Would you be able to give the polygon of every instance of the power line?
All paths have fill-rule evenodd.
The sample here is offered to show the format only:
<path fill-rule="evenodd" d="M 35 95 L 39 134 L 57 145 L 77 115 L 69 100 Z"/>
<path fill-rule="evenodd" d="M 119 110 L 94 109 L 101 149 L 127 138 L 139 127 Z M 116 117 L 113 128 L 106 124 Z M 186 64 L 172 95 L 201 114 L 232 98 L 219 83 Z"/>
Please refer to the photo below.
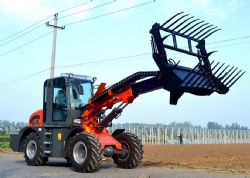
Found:
<path fill-rule="evenodd" d="M 57 18 L 59 19 L 66 18 L 67 17 L 78 14 L 79 13 L 85 12 L 91 10 L 104 6 L 112 3 L 116 2 L 116 0 L 109 2 L 96 6 L 86 9 L 80 11 L 70 14 Z"/>
<path fill-rule="evenodd" d="M 138 7 L 142 6 L 155 2 L 155 0 L 152 0 L 152 1 L 136 5 L 126 8 L 125 8 L 115 11 L 107 13 L 97 16 L 90 18 L 85 19 L 78 21 L 66 24 L 65 26 L 68 26 L 79 23 L 86 21 L 95 19 L 106 16 L 117 13 L 127 10 Z"/>
<path fill-rule="evenodd" d="M 208 45 L 220 43 L 231 41 L 233 41 L 243 39 L 250 38 L 250 36 L 243 36 L 245 37 L 240 37 L 229 39 L 218 41 L 207 43 L 205 44 Z M 239 45 L 244 44 L 250 43 L 250 42 L 244 42 L 240 43 L 228 45 L 221 46 L 209 48 L 209 49 L 220 48 L 231 46 Z M 181 49 L 188 49 L 188 47 L 181 47 Z M 192 48 L 195 48 L 196 46 L 197 45 L 192 45 Z M 168 51 L 172 51 L 171 49 L 167 49 L 169 50 L 165 50 Z"/>
<path fill-rule="evenodd" d="M 55 68 L 59 68 L 74 67 L 82 65 L 94 65 L 99 63 L 99 64 L 107 62 L 111 62 L 116 60 L 132 58 L 145 56 L 150 54 L 152 53 L 142 53 L 144 54 L 139 54 L 127 56 L 120 57 L 107 59 L 90 62 L 87 62 L 78 64 L 68 65 L 55 67 Z M 30 78 L 34 76 L 38 75 L 42 73 L 50 70 L 50 68 L 46 69 L 45 69 L 35 73 L 22 77 L 18 79 L 16 79 L 12 81 L 5 83 L 1 85 L 2 87 L 19 81 Z M 139 60 L 137 59 L 130 59 L 133 60 Z"/>
<path fill-rule="evenodd" d="M 82 6 L 91 2 L 93 1 L 91 0 L 90 1 L 77 5 L 63 10 L 58 12 L 59 13 L 61 13 L 75 8 Z"/>
<path fill-rule="evenodd" d="M 10 38 L 17 35 L 18 34 L 36 25 L 46 20 L 52 16 L 52 15 L 49 16 L 41 20 L 30 26 L 29 26 L 26 28 L 18 32 L 17 32 L 10 36 L 5 38 L 5 39 L 0 40 L 1 42 L 5 41 Z"/>
<path fill-rule="evenodd" d="M 51 17 L 53 17 L 53 15 L 51 15 L 35 23 L 34 24 L 27 27 L 9 36 L 5 38 L 0 40 L 1 42 L 1 43 L 25 31 L 43 22 Z M 13 39 L 1 45 L 0 46 L 3 46 L 23 36 L 40 27 L 44 25 L 45 24 L 42 24 L 38 26 L 39 27 L 33 28 L 34 29 L 27 31 L 29 32 L 24 33 Z M 68 8 L 58 12 L 59 13 L 60 13 L 76 8 L 80 6 L 82 6 L 86 4 L 91 2 L 92 0 L 89 1 L 84 3 L 83 3 L 73 7 Z M 51 21 L 53 21 L 52 19 Z"/>
<path fill-rule="evenodd" d="M 67 24 L 67 26 L 82 22 L 89 20 L 90 20 L 113 14 L 116 13 L 130 9 L 140 6 L 142 6 L 153 2 L 155 1 L 151 1 L 149 2 L 148 2 L 133 6 L 108 13 L 98 16 L 91 18 L 85 19 L 80 21 L 74 22 Z M 59 19 L 74 15 L 85 11 L 90 10 L 106 5 L 110 4 L 115 2 L 115 0 L 104 4 L 103 4 L 81 11 L 60 17 Z M 51 17 L 52 16 L 50 16 L 46 18 L 16 33 L 6 38 L 1 40 L 2 41 L 4 41 L 34 26 Z M 43 24 L 36 27 L 31 30 L 1 45 L 2 46 L 6 45 L 11 42 L 35 30 L 44 25 L 45 24 Z M 223 42 L 236 40 L 241 39 L 250 38 L 250 36 L 246 36 L 242 37 L 225 40 L 215 42 L 207 43 L 207 45 L 210 44 L 219 43 Z M 22 47 L 27 45 L 28 44 L 41 38 L 42 37 L 37 37 L 39 38 L 33 40 L 5 53 L 0 55 L 1 56 L 3 56 Z M 59 13 L 61 13 L 78 7 L 89 3 L 93 1 L 92 0 L 87 2 L 86 2 L 73 7 L 68 8 L 58 12 Z M 46 36 L 46 34 L 42 36 Z"/>
<path fill-rule="evenodd" d="M 145 56 L 150 54 L 152 53 L 142 53 L 144 54 L 140 54 L 134 55 L 126 56 L 114 58 L 101 60 L 97 61 L 81 63 L 77 64 L 68 65 L 55 67 L 56 68 L 60 68 L 73 67 L 83 65 L 92 65 L 105 63 L 110 62 L 121 59 L 126 59 L 130 58 L 137 57 Z M 49 68 L 47 69 L 45 69 L 39 72 L 34 73 L 30 75 L 17 79 L 10 82 L 5 83 L 0 86 L 5 86 L 18 81 L 32 77 L 39 74 L 47 71 L 51 69 Z M 221 46 L 217 47 L 213 47 L 216 48 L 221 48 L 226 47 L 239 45 L 243 44 L 250 43 L 250 42 L 244 42 L 235 44 Z M 169 55 L 177 55 L 180 53 L 173 53 Z M 122 62 L 127 61 L 129 60 L 125 60 L 121 61 L 115 61 L 118 62 Z M 222 40 L 225 42 L 230 41 L 230 39 L 228 40 Z M 137 59 L 132 59 L 128 61 L 135 60 L 139 60 Z M 218 42 L 213 42 L 216 43 Z"/>
<path fill-rule="evenodd" d="M 30 30 L 25 33 L 24 33 L 21 35 L 15 38 L 14 38 L 11 40 L 1 45 L 2 46 L 4 46 L 13 41 L 31 32 L 32 31 L 33 31 L 39 28 L 45 24 L 42 24 Z"/>
<path fill-rule="evenodd" d="M 101 60 L 89 62 L 80 63 L 78 64 L 68 65 L 56 67 L 56 68 L 60 68 L 73 67 L 81 65 L 91 65 L 99 63 L 108 62 L 117 60 L 130 58 L 139 57 L 151 54 L 152 53 L 142 53 L 144 54 L 140 54 L 134 55 L 126 56 L 114 58 Z"/>
<path fill-rule="evenodd" d="M 82 22 L 89 20 L 91 20 L 105 16 L 109 15 L 123 11 L 138 7 L 154 2 L 156 2 L 154 1 L 156 0 L 144 3 L 137 5 L 122 9 L 108 13 L 98 16 L 91 18 L 86 19 L 79 21 L 67 24 L 67 26 Z M 16 50 L 29 44 L 32 42 L 37 40 L 49 34 L 46 34 L 33 40 L 9 51 L 0 55 L 1 56 L 3 56 L 11 52 Z M 92 9 L 97 8 L 111 3 L 115 2 L 115 0 L 104 4 L 102 4 L 98 6 L 96 6 L 92 8 L 89 9 Z M 24 34 L 19 36 L 16 38 L 12 40 L 11 41 L 15 41 L 14 40 L 19 38 L 24 35 L 27 34 L 32 31 L 40 27 L 41 25 L 36 28 L 35 28 Z M 75 8 L 81 6 L 79 5 L 71 8 L 69 8 L 65 10 L 64 11 Z M 9 42 L 5 43 L 4 45 L 5 45 L 10 42 L 9 40 Z M 65 16 L 61 18 L 67 17 L 68 16 Z M 84 3 L 80 5 L 86 4 L 86 3 Z M 73 14 L 68 14 L 71 15 Z M 40 22 L 36 23 L 37 24 Z M 88 3 L 90 2 L 86 2 Z M 62 10 L 61 12 L 63 12 Z"/>
<path fill-rule="evenodd" d="M 245 36 L 241 37 L 235 38 L 224 40 L 214 42 L 206 43 L 207 45 L 210 44 L 220 43 L 225 42 L 237 40 L 242 39 L 250 38 L 250 36 Z"/>
<path fill-rule="evenodd" d="M 68 24 L 66 25 L 70 25 L 82 22 L 88 20 L 90 20 L 104 16 L 110 15 L 116 13 L 130 9 L 148 4 L 153 2 L 155 1 L 151 1 L 149 2 L 133 6 L 115 11 L 98 16 L 92 18 L 86 19 Z M 83 63 L 71 65 L 55 67 L 56 68 L 72 67 L 82 65 L 92 65 L 100 63 L 109 62 L 114 60 L 123 59 L 129 58 L 131 56 L 126 56 L 128 57 L 123 57 L 111 59 L 109 59 L 97 61 L 87 63 Z M 5 53 L 0 55 L 1 56 L 3 56 L 11 52 L 27 45 L 43 37 L 48 35 L 48 34 L 52 33 L 52 31 L 50 32 L 45 34 L 35 39 L 16 48 Z M 247 38 L 249 38 L 250 36 L 246 36 L 242 37 L 236 38 L 224 40 L 210 43 L 206 43 L 208 44 L 212 44 L 219 43 L 236 40 Z M 50 68 L 42 71 L 38 72 L 16 80 L 9 82 L 10 83 L 24 79 L 32 75 L 32 76 L 37 75 L 48 70 L 50 70 Z M 228 45 L 217 47 L 218 48 L 226 47 L 229 46 L 233 46 L 248 43 L 250 43 L 250 42 L 243 42 L 245 43 L 240 43 L 236 44 Z M 68 9 L 72 9 L 76 7 L 81 6 L 80 5 L 76 6 Z M 146 54 L 141 54 L 143 55 L 150 54 L 152 53 L 144 53 Z M 96 8 L 103 5 L 101 5 L 94 7 Z M 107 3 L 105 4 L 113 3 L 113 0 L 112 2 Z M 72 15 L 74 14 L 70 14 L 67 16 Z M 61 18 L 68 17 L 66 16 L 65 16 Z M 137 59 L 133 59 L 131 60 L 135 60 Z M 170 54 L 173 55 L 175 54 Z M 84 4 L 86 4 L 85 2 Z M 7 82 L 6 84 L 8 84 Z"/>
<path fill-rule="evenodd" d="M 1 56 L 7 55 L 8 54 L 14 51 L 27 45 L 42 38 L 48 35 L 54 31 L 51 31 L 41 36 L 30 41 L 26 43 L 11 50 L 7 52 L 0 55 Z"/>
<path fill-rule="evenodd" d="M 4 87 L 5 86 L 19 81 L 30 78 L 42 73 L 47 71 L 51 69 L 49 68 L 50 69 L 46 69 L 32 74 L 22 77 L 18 79 L 16 79 L 12 81 L 5 83 L 0 86 Z"/>
<path fill-rule="evenodd" d="M 233 46 L 237 46 L 238 45 L 250 43 L 250 40 L 249 42 L 245 42 L 233 44 L 220 46 L 210 48 L 210 49 L 221 48 Z"/>

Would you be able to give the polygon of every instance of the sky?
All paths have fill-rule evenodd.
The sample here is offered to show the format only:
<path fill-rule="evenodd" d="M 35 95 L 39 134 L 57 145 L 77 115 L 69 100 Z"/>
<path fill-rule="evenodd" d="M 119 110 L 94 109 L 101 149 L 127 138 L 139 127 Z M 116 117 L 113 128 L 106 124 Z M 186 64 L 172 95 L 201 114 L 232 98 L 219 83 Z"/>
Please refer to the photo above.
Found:
<path fill-rule="evenodd" d="M 35 111 L 42 108 L 43 88 L 44 81 L 50 77 L 50 71 L 53 35 L 53 29 L 45 25 L 46 21 L 53 25 L 54 14 L 58 12 L 58 26 L 65 26 L 64 30 L 57 29 L 56 57 L 55 62 L 55 76 L 59 76 L 65 72 L 92 76 L 97 78 L 96 85 L 105 82 L 109 86 L 138 71 L 154 71 L 158 69 L 151 56 L 151 48 L 149 31 L 154 23 L 163 23 L 178 12 L 183 12 L 217 26 L 222 29 L 214 34 L 206 40 L 208 52 L 213 51 L 219 51 L 209 56 L 211 60 L 236 66 L 247 72 L 230 89 L 226 95 L 221 95 L 214 93 L 210 96 L 197 96 L 185 93 L 179 100 L 177 105 L 169 105 L 169 91 L 159 90 L 139 96 L 134 102 L 125 109 L 122 114 L 114 123 L 143 123 L 154 124 L 158 123 L 167 124 L 174 122 L 182 122 L 189 121 L 193 124 L 205 127 L 209 121 L 218 123 L 222 125 L 236 123 L 250 128 L 250 96 L 247 92 L 250 87 L 249 79 L 250 71 L 249 53 L 250 47 L 250 26 L 249 22 L 250 12 L 250 1 L 244 0 L 182 0 L 157 0 L 153 1 L 147 0 L 94 0 L 90 1 L 86 0 L 42 0 L 0 0 L 0 75 L 0 120 L 19 121 L 27 122 L 30 115 Z M 186 66 L 195 64 L 199 60 L 167 50 L 168 57 L 180 62 L 180 65 Z"/>

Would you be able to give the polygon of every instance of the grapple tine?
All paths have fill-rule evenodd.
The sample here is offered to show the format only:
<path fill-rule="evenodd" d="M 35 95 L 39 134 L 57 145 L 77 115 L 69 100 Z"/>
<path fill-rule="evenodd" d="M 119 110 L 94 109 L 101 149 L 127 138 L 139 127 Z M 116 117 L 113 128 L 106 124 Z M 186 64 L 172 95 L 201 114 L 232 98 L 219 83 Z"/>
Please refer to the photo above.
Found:
<path fill-rule="evenodd" d="M 176 32 L 179 33 L 188 26 L 194 22 L 200 19 L 195 19 L 193 20 L 180 29 Z"/>
<path fill-rule="evenodd" d="M 193 38 L 205 30 L 211 27 L 212 26 L 214 25 L 209 25 L 203 28 L 192 36 L 190 37 Z"/>
<path fill-rule="evenodd" d="M 211 31 L 217 28 L 217 26 L 209 29 L 205 32 L 196 38 L 198 39 L 205 35 Z"/>
<path fill-rule="evenodd" d="M 185 20 L 178 25 L 173 29 L 172 30 L 174 31 L 179 27 L 189 20 L 190 19 L 195 17 L 193 16 L 191 17 L 190 17 Z"/>
<path fill-rule="evenodd" d="M 203 38 L 201 39 L 204 40 L 205 39 L 214 33 L 220 30 L 223 30 L 221 29 L 217 29 L 215 30 Z"/>
<path fill-rule="evenodd" d="M 230 82 L 234 80 L 235 76 L 236 78 L 237 76 L 242 70 L 241 70 L 235 74 L 225 85 L 227 86 Z"/>
<path fill-rule="evenodd" d="M 199 62 L 188 74 L 182 81 L 183 84 L 185 81 L 191 74 L 195 69 L 196 68 L 199 66 Z"/>
<path fill-rule="evenodd" d="M 191 86 L 192 87 L 196 84 L 198 80 L 202 77 L 205 72 L 207 72 L 207 69 L 208 71 L 211 66 L 208 65 L 207 68 L 205 68 L 202 72 L 198 78 L 197 76 L 197 78 L 193 83 Z M 213 62 L 210 64 L 211 65 Z M 198 85 L 197 84 L 197 86 L 198 86 Z"/>
<path fill-rule="evenodd" d="M 225 63 L 223 63 L 215 72 L 213 75 L 215 76 L 219 70 L 223 67 Z"/>
<path fill-rule="evenodd" d="M 212 71 L 218 66 L 220 62 L 216 62 L 218 63 L 213 67 L 211 71 Z"/>
<path fill-rule="evenodd" d="M 208 25 L 208 23 L 205 23 L 199 26 L 199 27 L 195 29 L 186 36 L 189 36 L 194 33 L 198 30 L 204 26 Z"/>
<path fill-rule="evenodd" d="M 196 36 L 205 30 L 208 29 L 207 31 L 202 34 L 205 34 L 208 33 L 210 31 L 218 27 L 212 27 L 213 25 L 209 25 L 209 26 L 207 26 L 195 34 L 195 35 L 192 36 L 193 39 Z M 200 36 L 203 36 L 203 35 L 200 35 Z M 211 26 L 212 28 L 210 28 Z M 210 29 L 208 29 L 209 27 Z M 197 39 L 198 39 L 198 36 Z"/>
<path fill-rule="evenodd" d="M 212 74 L 208 72 L 200 82 L 198 83 L 197 87 L 199 87 L 204 80 L 209 76 L 207 75 L 211 75 Z M 219 62 L 211 69 L 211 73 L 219 63 Z M 210 65 L 211 65 L 215 62 L 213 60 Z"/>
<path fill-rule="evenodd" d="M 189 80 L 186 84 L 185 87 L 189 86 L 188 85 L 194 78 L 199 72 L 199 70 L 196 71 L 196 72 Z"/>
<path fill-rule="evenodd" d="M 185 12 L 181 12 L 179 13 L 178 13 L 169 19 L 164 23 L 159 27 L 162 27 L 172 20 L 172 19 L 181 14 Z"/>
<path fill-rule="evenodd" d="M 214 85 L 217 86 L 217 84 L 224 78 L 222 77 L 221 79 L 219 78 L 229 66 L 229 65 L 225 67 L 227 68 L 224 68 L 222 72 L 216 77 L 218 80 Z M 219 86 L 220 86 L 220 85 L 219 84 Z"/>
<path fill-rule="evenodd" d="M 225 63 L 224 63 L 216 70 L 217 71 L 213 74 L 214 78 L 207 87 L 208 88 L 213 84 L 215 83 L 213 82 L 219 78 L 215 76 L 219 70 L 223 67 Z"/>
<path fill-rule="evenodd" d="M 185 17 L 189 15 L 190 14 L 187 14 L 182 16 L 176 20 L 171 24 L 167 27 L 166 28 L 168 29 L 175 24 L 180 20 Z"/>
<path fill-rule="evenodd" d="M 219 80 L 219 78 L 230 65 L 227 65 L 217 77 Z M 217 83 L 219 82 L 215 83 L 216 86 Z"/>
<path fill-rule="evenodd" d="M 241 75 L 236 78 L 228 87 L 229 88 L 240 78 L 244 75 L 245 71 L 241 74 Z"/>
<path fill-rule="evenodd" d="M 191 30 L 192 29 L 196 26 L 199 25 L 199 24 L 204 22 L 205 21 L 201 21 L 197 23 L 192 26 L 184 32 L 182 33 L 184 34 Z"/>
<path fill-rule="evenodd" d="M 210 80 L 207 80 L 202 86 L 201 88 L 204 88 L 205 84 L 206 86 Z M 220 62 L 219 62 L 213 67 L 212 71 L 213 70 L 217 67 Z"/>
<path fill-rule="evenodd" d="M 225 71 L 224 76 L 222 76 L 220 80 L 221 80 L 221 83 L 223 79 L 230 73 L 233 68 L 234 70 L 234 67 L 230 67 L 232 68 L 230 69 L 226 72 Z M 218 83 L 218 82 L 217 81 L 217 83 Z"/>
<path fill-rule="evenodd" d="M 238 68 L 238 67 L 234 69 L 227 77 L 227 78 L 222 81 L 222 83 L 224 83 L 231 77 L 229 76 L 233 76 L 232 75 Z M 229 72 L 226 74 L 227 75 Z"/>

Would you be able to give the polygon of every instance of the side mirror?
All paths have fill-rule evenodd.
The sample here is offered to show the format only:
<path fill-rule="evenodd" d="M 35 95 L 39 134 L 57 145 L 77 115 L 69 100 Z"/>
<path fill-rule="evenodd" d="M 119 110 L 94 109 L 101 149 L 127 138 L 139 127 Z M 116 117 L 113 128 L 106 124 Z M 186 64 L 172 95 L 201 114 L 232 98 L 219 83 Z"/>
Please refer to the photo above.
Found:
<path fill-rule="evenodd" d="M 78 86 L 78 91 L 79 95 L 84 95 L 84 90 L 82 85 L 78 85 L 77 88 Z"/>

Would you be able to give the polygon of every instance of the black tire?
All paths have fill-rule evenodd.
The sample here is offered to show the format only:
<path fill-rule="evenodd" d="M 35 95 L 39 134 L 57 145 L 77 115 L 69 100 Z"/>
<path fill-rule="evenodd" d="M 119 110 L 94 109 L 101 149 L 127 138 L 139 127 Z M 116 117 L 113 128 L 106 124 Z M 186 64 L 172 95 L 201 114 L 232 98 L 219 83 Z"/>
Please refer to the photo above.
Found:
<path fill-rule="evenodd" d="M 24 156 L 26 161 L 28 165 L 34 166 L 38 166 L 43 165 L 48 161 L 48 158 L 42 156 L 42 152 L 40 139 L 38 135 L 36 133 L 32 132 L 27 137 L 25 141 L 24 148 Z"/>
<path fill-rule="evenodd" d="M 136 135 L 129 133 L 121 133 L 114 137 L 122 144 L 122 150 L 119 152 L 113 155 L 112 158 L 113 159 L 115 164 L 117 164 L 118 167 L 126 169 L 131 169 L 136 167 L 141 161 L 143 157 L 143 146 L 140 141 L 138 137 Z"/>
<path fill-rule="evenodd" d="M 90 133 L 80 132 L 82 133 L 77 133 L 73 138 L 72 143 L 70 146 L 70 161 L 72 165 L 73 170 L 77 171 L 78 172 L 92 172 L 96 170 L 99 166 L 102 160 L 102 155 L 101 144 L 98 138 L 92 134 Z"/>
<path fill-rule="evenodd" d="M 68 164 L 69 162 L 70 164 L 70 145 L 72 145 L 73 137 L 72 137 L 68 138 L 68 139 L 66 143 L 66 147 L 65 145 L 66 150 L 67 154 L 66 152 L 65 158 Z"/>

